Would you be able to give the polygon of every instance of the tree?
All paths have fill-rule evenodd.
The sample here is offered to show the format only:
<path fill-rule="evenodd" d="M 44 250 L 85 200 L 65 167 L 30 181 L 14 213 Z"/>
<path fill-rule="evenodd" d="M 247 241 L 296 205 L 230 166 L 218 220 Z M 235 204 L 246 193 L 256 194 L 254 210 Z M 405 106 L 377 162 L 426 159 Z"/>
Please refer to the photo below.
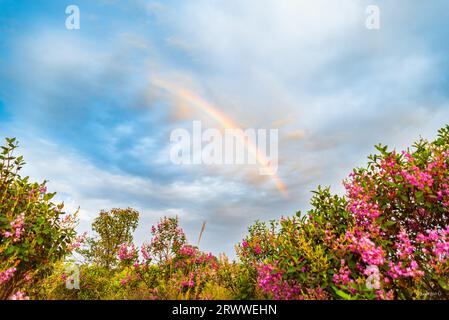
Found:
<path fill-rule="evenodd" d="M 179 226 L 179 221 L 178 217 L 171 218 L 163 217 L 156 226 L 152 226 L 151 232 L 152 236 L 151 242 L 149 244 L 145 243 L 142 248 L 142 252 L 146 260 L 156 262 L 162 265 L 169 264 L 176 255 L 180 249 L 186 242 L 186 238 L 183 230 Z"/>
<path fill-rule="evenodd" d="M 88 249 L 79 250 L 89 261 L 99 266 L 111 269 L 117 266 L 119 249 L 122 244 L 130 244 L 133 240 L 133 233 L 138 226 L 139 214 L 135 209 L 129 208 L 123 209 L 115 208 L 108 211 L 102 210 L 97 218 L 93 221 L 92 226 L 93 231 L 97 234 L 97 237 L 87 239 Z"/>
<path fill-rule="evenodd" d="M 51 271 L 55 263 L 61 260 L 67 255 L 71 253 L 76 234 L 74 229 L 76 224 L 75 215 L 69 215 L 63 212 L 63 204 L 57 205 L 49 201 L 54 197 L 55 193 L 47 193 L 46 182 L 40 183 L 30 183 L 28 177 L 22 178 L 19 173 L 24 164 L 23 157 L 15 157 L 13 154 L 18 145 L 15 138 L 7 138 L 0 154 L 0 285 L 0 299 L 17 298 L 25 298 L 23 290 L 38 282 Z"/>

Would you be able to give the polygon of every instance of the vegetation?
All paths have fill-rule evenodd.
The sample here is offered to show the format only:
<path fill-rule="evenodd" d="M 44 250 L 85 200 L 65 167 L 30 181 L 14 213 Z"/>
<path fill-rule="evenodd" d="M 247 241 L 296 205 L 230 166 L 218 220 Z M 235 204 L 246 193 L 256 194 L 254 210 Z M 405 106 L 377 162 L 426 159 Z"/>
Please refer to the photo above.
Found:
<path fill-rule="evenodd" d="M 329 188 L 318 187 L 311 200 L 312 208 L 309 212 L 267 223 L 259 221 L 249 227 L 248 235 L 236 246 L 238 261 L 231 261 L 224 255 L 216 256 L 201 251 L 187 240 L 177 218 L 162 217 L 158 224 L 150 229 L 150 238 L 139 248 L 134 244 L 132 235 L 138 224 L 139 213 L 132 208 L 102 211 L 91 225 L 96 237 L 77 236 L 74 230 L 76 222 L 75 215 L 64 214 L 62 205 L 55 205 L 50 201 L 54 194 L 48 194 L 44 184 L 32 183 L 18 174 L 23 164 L 22 158 L 12 156 L 17 145 L 14 139 L 8 139 L 1 156 L 0 263 L 0 299 L 100 299 L 448 299 L 449 293 L 449 125 L 439 131 L 438 139 L 430 142 L 422 139 L 403 152 L 389 151 L 386 146 L 377 145 L 378 153 L 369 157 L 368 166 L 355 169 L 343 183 L 347 193 L 343 196 L 333 195 Z M 66 270 L 77 270 L 71 257 L 74 250 L 84 258 L 76 274 L 79 278 L 79 286 L 72 285 L 76 279 Z"/>

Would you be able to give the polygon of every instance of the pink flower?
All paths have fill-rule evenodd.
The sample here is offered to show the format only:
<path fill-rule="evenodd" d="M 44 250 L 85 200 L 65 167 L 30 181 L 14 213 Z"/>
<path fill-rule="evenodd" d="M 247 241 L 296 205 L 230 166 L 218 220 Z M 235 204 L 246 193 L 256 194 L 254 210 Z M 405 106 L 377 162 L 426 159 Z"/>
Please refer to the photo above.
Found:
<path fill-rule="evenodd" d="M 11 296 L 10 300 L 29 300 L 29 297 L 24 293 L 19 291 L 15 293 Z"/>
<path fill-rule="evenodd" d="M 186 280 L 181 281 L 181 286 L 184 287 L 189 287 L 191 288 L 195 286 L 194 278 L 194 274 L 193 273 L 189 273 L 188 279 Z"/>
<path fill-rule="evenodd" d="M 8 282 L 14 275 L 17 270 L 15 267 L 12 267 L 3 272 L 0 272 L 0 284 L 4 284 Z"/>
<path fill-rule="evenodd" d="M 77 248 L 81 247 L 81 244 L 84 243 L 87 237 L 87 232 L 85 232 L 78 236 L 74 239 L 73 243 L 72 243 L 68 246 L 68 250 L 71 251 Z"/>
<path fill-rule="evenodd" d="M 185 245 L 179 249 L 178 253 L 181 255 L 182 255 L 190 257 L 194 257 L 196 255 L 197 251 L 198 250 L 194 247 L 189 245 Z"/>
<path fill-rule="evenodd" d="M 24 213 L 22 213 L 11 222 L 10 223 L 11 229 L 12 227 L 12 232 L 8 231 L 4 231 L 3 234 L 6 238 L 12 238 L 13 242 L 18 242 L 24 230 L 24 221 L 25 217 Z"/>
<path fill-rule="evenodd" d="M 133 243 L 129 245 L 127 244 L 122 244 L 119 249 L 119 252 L 118 257 L 120 261 L 128 260 L 132 260 L 136 258 L 137 256 L 137 251 Z"/>
<path fill-rule="evenodd" d="M 275 265 L 267 263 L 269 264 L 262 264 L 257 267 L 258 275 L 257 280 L 258 285 L 264 292 L 272 294 L 276 300 L 293 300 L 297 299 L 300 300 L 305 299 L 301 293 L 301 289 L 299 285 L 294 280 L 290 281 L 284 280 L 281 271 L 277 271 Z"/>
<path fill-rule="evenodd" d="M 25 278 L 23 279 L 27 282 L 30 282 L 32 279 L 32 275 L 30 273 L 26 273 L 23 278 Z"/>
<path fill-rule="evenodd" d="M 368 265 L 381 265 L 385 262 L 384 255 L 385 255 L 381 247 L 377 247 L 370 239 L 368 235 L 358 236 L 353 235 L 348 232 L 345 237 L 350 241 L 351 245 L 348 245 L 348 249 L 361 255 L 363 261 Z"/>
<path fill-rule="evenodd" d="M 142 256 L 146 263 L 148 263 L 152 260 L 151 255 L 151 246 L 149 244 L 145 243 L 141 246 L 141 250 Z"/>

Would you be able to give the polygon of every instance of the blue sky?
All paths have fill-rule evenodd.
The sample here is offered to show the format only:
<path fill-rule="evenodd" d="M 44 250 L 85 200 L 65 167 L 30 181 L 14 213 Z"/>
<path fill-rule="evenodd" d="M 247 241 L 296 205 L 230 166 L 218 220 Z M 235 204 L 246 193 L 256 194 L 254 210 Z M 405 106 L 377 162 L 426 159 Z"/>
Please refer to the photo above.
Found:
<path fill-rule="evenodd" d="M 100 209 L 133 206 L 141 212 L 141 222 L 135 238 L 139 243 L 149 238 L 150 225 L 165 215 L 178 215 L 192 242 L 196 241 L 203 220 L 208 221 L 201 245 L 203 250 L 233 254 L 233 246 L 244 236 L 246 228 L 256 219 L 267 220 L 306 210 L 313 189 L 318 185 L 331 185 L 334 192 L 343 193 L 341 182 L 353 167 L 364 164 L 374 145 L 381 142 L 400 149 L 420 136 L 432 138 L 449 120 L 449 10 L 448 1 L 342 1 L 258 0 L 126 1 L 114 0 L 92 1 L 42 1 L 0 0 L 0 125 L 2 136 L 17 136 L 27 161 L 26 173 L 36 180 L 49 179 L 49 189 L 58 192 L 58 199 L 65 202 L 69 211 L 80 207 L 80 230 L 88 230 L 90 222 Z M 270 178 L 260 176 L 254 168 L 234 166 L 175 166 L 168 159 L 170 131 L 174 128 L 188 126 L 194 120 L 200 120 L 209 127 L 220 128 L 220 124 L 206 117 L 179 97 L 162 92 L 155 84 L 155 79 L 160 79 L 191 91 L 214 105 L 243 128 L 279 128 L 279 174 L 289 189 L 289 198 L 282 197 Z M 366 5 L 379 5 L 381 15 L 381 29 L 376 31 L 365 28 Z M 81 29 L 67 31 L 65 7 L 76 4 L 81 11 Z"/>

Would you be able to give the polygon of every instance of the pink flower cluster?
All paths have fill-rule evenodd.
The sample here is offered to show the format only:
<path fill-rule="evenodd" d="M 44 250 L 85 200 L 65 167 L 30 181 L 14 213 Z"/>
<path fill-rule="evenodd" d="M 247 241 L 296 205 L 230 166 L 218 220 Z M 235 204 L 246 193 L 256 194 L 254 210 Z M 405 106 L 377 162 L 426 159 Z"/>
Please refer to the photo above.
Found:
<path fill-rule="evenodd" d="M 136 258 L 137 256 L 137 251 L 134 245 L 135 244 L 127 244 L 125 243 L 121 245 L 119 249 L 118 257 L 120 261 L 128 260 L 132 260 Z"/>
<path fill-rule="evenodd" d="M 358 182 L 353 180 L 351 184 L 345 182 L 345 188 L 346 188 L 348 197 L 350 201 L 348 204 L 349 211 L 353 213 L 356 220 L 357 225 L 368 228 L 372 227 L 372 222 L 376 220 L 381 214 L 378 205 L 372 201 L 370 195 L 367 195 L 365 191 Z M 350 173 L 350 177 L 354 177 L 354 173 Z M 376 233 L 377 233 L 377 230 L 369 230 Z"/>
<path fill-rule="evenodd" d="M 283 279 L 283 275 L 281 271 L 277 271 L 273 264 L 265 263 L 267 264 L 262 264 L 257 268 L 258 274 L 257 281 L 258 285 L 264 292 L 273 294 L 274 298 L 277 300 L 303 300 L 304 298 L 301 292 L 301 288 L 294 280 L 290 281 Z"/>
<path fill-rule="evenodd" d="M 213 254 L 209 252 L 210 253 L 203 253 L 196 259 L 197 263 L 201 264 L 204 263 L 209 263 L 211 264 L 213 268 L 217 268 L 218 266 L 216 262 L 216 258 Z"/>
<path fill-rule="evenodd" d="M 125 279 L 123 279 L 120 281 L 120 285 L 124 286 L 125 285 L 130 282 L 131 282 L 132 278 L 130 275 L 127 275 Z"/>
<path fill-rule="evenodd" d="M 143 258 L 146 263 L 150 263 L 152 259 L 151 252 L 151 246 L 149 244 L 145 243 L 141 246 L 141 253 Z"/>
<path fill-rule="evenodd" d="M 412 256 L 414 252 L 414 247 L 411 243 L 408 235 L 405 229 L 401 229 L 397 237 L 398 241 L 395 246 L 397 249 L 397 256 L 404 260 L 406 259 L 410 259 Z"/>
<path fill-rule="evenodd" d="M 4 284 L 8 282 L 14 275 L 17 270 L 14 266 L 13 268 L 6 269 L 6 271 L 0 272 L 0 284 Z"/>
<path fill-rule="evenodd" d="M 6 238 L 10 238 L 10 236 L 13 240 L 13 242 L 16 242 L 20 240 L 21 235 L 24 230 L 24 217 L 25 219 L 24 213 L 22 213 L 14 220 L 10 223 L 10 225 L 12 229 L 12 231 L 4 231 L 3 234 Z"/>
<path fill-rule="evenodd" d="M 183 230 L 178 226 L 178 222 L 177 218 L 170 218 L 164 217 L 156 226 L 152 226 L 151 231 L 153 236 L 150 242 L 145 250 L 146 250 L 149 255 L 151 253 L 152 258 L 156 260 L 161 259 L 167 262 L 168 260 L 172 259 L 175 252 L 177 250 L 185 243 L 186 238 Z"/>
<path fill-rule="evenodd" d="M 184 245 L 178 250 L 178 254 L 182 259 L 178 260 L 175 265 L 180 268 L 186 267 L 190 264 L 210 264 L 212 268 L 217 268 L 218 266 L 215 256 L 211 253 L 207 253 L 202 252 L 195 247 L 190 245 Z"/>
<path fill-rule="evenodd" d="M 417 166 L 412 166 L 411 170 L 412 172 L 411 173 L 405 170 L 402 170 L 401 173 L 404 179 L 410 184 L 417 187 L 419 190 L 423 190 L 426 186 L 431 187 L 434 181 L 431 174 L 426 172 L 421 171 Z"/>
<path fill-rule="evenodd" d="M 195 257 L 197 250 L 196 248 L 190 245 L 184 245 L 179 249 L 178 254 L 183 255 L 189 257 Z"/>
<path fill-rule="evenodd" d="M 30 283 L 33 279 L 33 277 L 31 273 L 29 272 L 28 272 L 24 274 L 23 278 L 26 283 Z"/>
<path fill-rule="evenodd" d="M 431 263 L 435 266 L 438 263 L 443 263 L 449 260 L 449 225 L 444 229 L 430 230 L 426 230 L 426 234 L 420 233 L 417 235 L 416 242 L 424 246 L 422 250 L 423 253 L 427 253 L 432 255 Z"/>
<path fill-rule="evenodd" d="M 408 235 L 405 229 L 401 229 L 397 237 L 398 241 L 396 242 L 395 247 L 397 250 L 397 256 L 399 259 L 399 261 L 395 263 L 390 260 L 389 265 L 390 270 L 388 273 L 393 279 L 397 279 L 399 277 L 418 277 L 424 275 L 424 272 L 419 270 L 418 264 L 413 255 L 416 248 L 412 245 Z"/>
<path fill-rule="evenodd" d="M 396 264 L 392 262 L 389 262 L 389 267 L 390 269 L 388 273 L 393 279 L 397 279 L 399 277 L 409 277 L 413 278 L 421 276 L 425 275 L 424 274 L 424 272 L 419 270 L 418 267 L 418 263 L 414 260 L 412 260 L 408 265 L 407 267 L 403 261 L 400 261 L 396 263 Z"/>
<path fill-rule="evenodd" d="M 186 280 L 181 281 L 181 286 L 185 288 L 186 287 L 188 287 L 193 288 L 195 285 L 194 278 L 194 274 L 190 272 Z"/>
<path fill-rule="evenodd" d="M 27 300 L 31 299 L 23 292 L 19 291 L 15 293 L 11 296 L 10 300 Z"/>
<path fill-rule="evenodd" d="M 346 265 L 345 264 L 345 260 L 341 258 L 341 266 L 338 273 L 333 274 L 333 280 L 336 285 L 348 286 L 350 284 L 356 283 L 350 277 L 351 272 L 348 266 Z M 348 288 L 350 289 L 352 293 L 354 293 L 352 288 Z"/>
<path fill-rule="evenodd" d="M 383 265 L 385 261 L 385 254 L 381 247 L 376 246 L 374 242 L 370 240 L 369 236 L 367 234 L 359 235 L 355 236 L 348 231 L 346 234 L 346 240 L 348 240 L 349 244 L 347 247 L 349 250 L 355 253 L 359 253 L 363 261 L 368 265 Z"/>
<path fill-rule="evenodd" d="M 241 245 L 244 250 L 246 250 L 247 254 L 248 252 L 252 252 L 256 254 L 256 255 L 260 255 L 262 254 L 262 250 L 259 244 L 252 246 L 246 241 L 248 240 L 243 240 Z"/>
<path fill-rule="evenodd" d="M 74 239 L 73 243 L 72 243 L 68 246 L 68 250 L 70 251 L 74 251 L 73 250 L 81 247 L 81 246 L 85 241 L 87 237 L 87 232 L 83 232 L 82 234 L 78 236 Z"/>

